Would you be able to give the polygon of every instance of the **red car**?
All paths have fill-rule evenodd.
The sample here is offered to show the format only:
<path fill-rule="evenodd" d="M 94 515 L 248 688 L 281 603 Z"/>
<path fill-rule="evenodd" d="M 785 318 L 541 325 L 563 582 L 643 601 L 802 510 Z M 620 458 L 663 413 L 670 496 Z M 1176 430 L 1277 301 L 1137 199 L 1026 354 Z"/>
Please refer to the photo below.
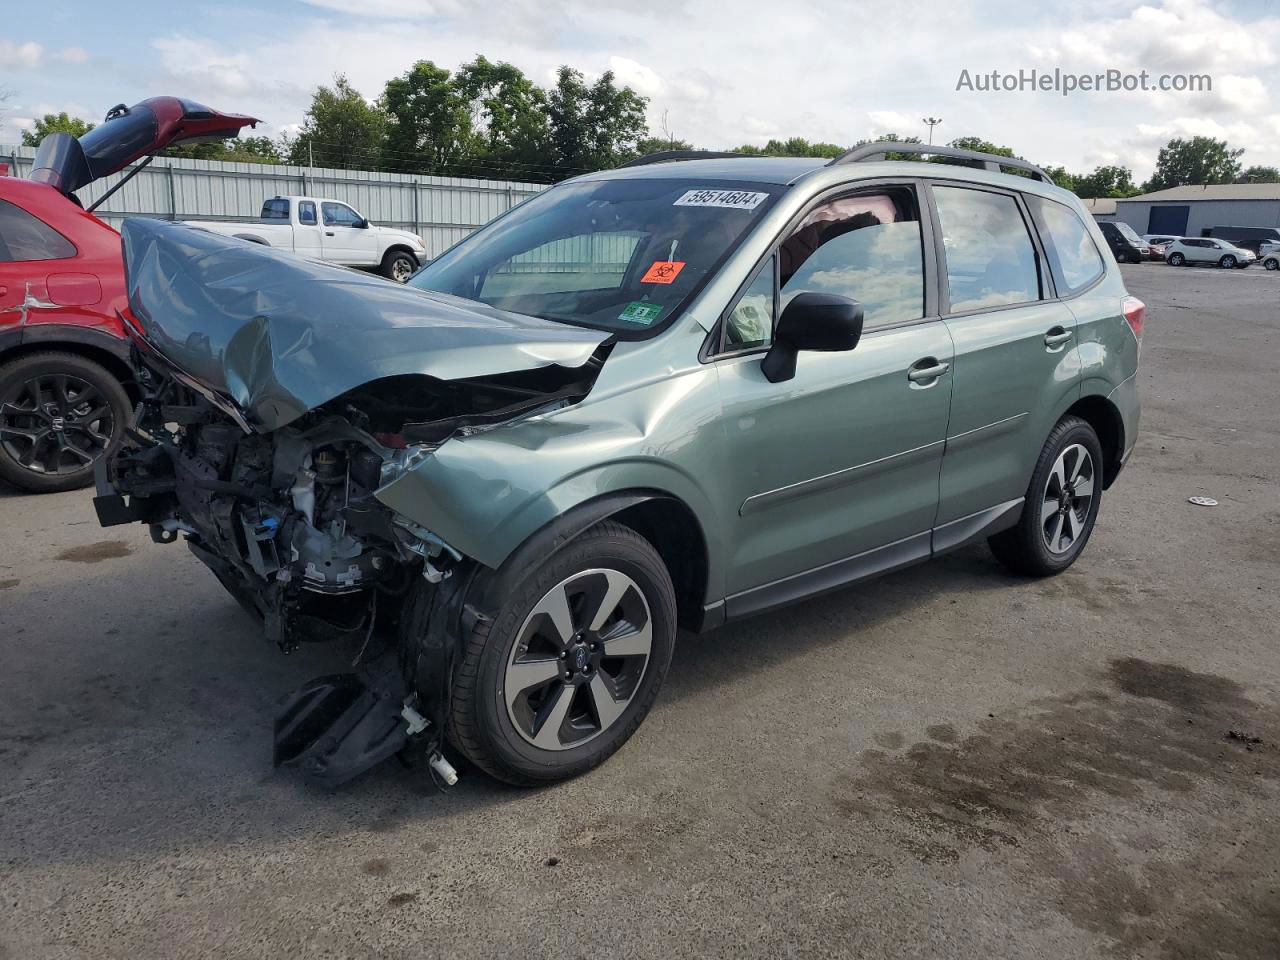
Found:
<path fill-rule="evenodd" d="M 161 97 L 111 109 L 105 122 L 79 139 L 58 133 L 42 140 L 29 180 L 0 176 L 0 479 L 35 493 L 74 489 L 92 483 L 94 462 L 122 438 L 134 400 L 124 328 L 127 300 L 119 233 L 82 208 L 74 192 L 135 162 L 169 145 L 226 139 L 259 121 L 247 116 L 221 114 L 199 104 L 171 97 Z"/>

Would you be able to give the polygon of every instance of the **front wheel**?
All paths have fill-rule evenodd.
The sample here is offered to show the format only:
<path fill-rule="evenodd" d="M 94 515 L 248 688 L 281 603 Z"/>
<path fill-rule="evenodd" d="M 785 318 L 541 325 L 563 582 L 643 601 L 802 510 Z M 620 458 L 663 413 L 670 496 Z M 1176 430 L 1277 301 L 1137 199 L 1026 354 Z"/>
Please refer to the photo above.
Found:
<path fill-rule="evenodd" d="M 1173 253 L 1168 256 L 1167 261 L 1168 264 L 1176 267 L 1181 266 L 1186 262 L 1184 254 L 1179 253 Z"/>
<path fill-rule="evenodd" d="M 1265 269 L 1271 271 L 1280 270 L 1280 258 L 1270 257 L 1263 261 Z"/>
<path fill-rule="evenodd" d="M 1237 265 L 1237 261 L 1235 257 L 1231 255 L 1224 255 L 1219 262 L 1219 266 L 1224 269 L 1234 269 Z"/>
<path fill-rule="evenodd" d="M 394 250 L 386 252 L 380 267 L 380 273 L 384 277 L 398 283 L 405 283 L 417 269 L 417 262 L 413 255 L 405 251 Z"/>
<path fill-rule="evenodd" d="M 1088 423 L 1078 417 L 1068 416 L 1060 420 L 1045 443 L 1026 494 L 1022 515 L 1017 525 L 990 538 L 989 543 L 997 558 L 1013 572 L 1031 576 L 1045 576 L 1060 573 L 1071 565 L 1083 550 L 1091 534 L 1099 508 L 1102 489 L 1102 452 L 1096 432 Z"/>
<path fill-rule="evenodd" d="M 115 447 L 123 437 L 131 410 L 130 399 L 117 379 L 100 364 L 75 354 L 50 351 L 24 355 L 0 366 L 0 479 L 36 494 L 76 489 L 92 483 L 94 462 Z"/>
<path fill-rule="evenodd" d="M 454 677 L 450 705 L 449 737 L 463 755 L 496 778 L 517 785 L 535 785 L 575 777 L 602 763 L 632 735 L 651 708 L 667 671 L 676 632 L 675 594 L 667 569 L 650 543 L 628 527 L 605 520 L 556 551 L 514 586 L 491 622 L 480 622 L 466 642 Z"/>

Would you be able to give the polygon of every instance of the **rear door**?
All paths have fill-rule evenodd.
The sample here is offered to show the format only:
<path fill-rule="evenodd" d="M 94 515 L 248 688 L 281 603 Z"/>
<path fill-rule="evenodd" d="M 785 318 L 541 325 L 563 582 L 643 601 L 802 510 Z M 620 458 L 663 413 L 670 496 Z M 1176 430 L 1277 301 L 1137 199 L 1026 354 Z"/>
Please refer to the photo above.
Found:
<path fill-rule="evenodd" d="M 938 477 L 951 392 L 951 337 L 937 313 L 932 281 L 934 251 L 926 209 L 920 206 L 918 184 L 893 182 L 819 202 L 800 219 L 725 315 L 718 367 L 731 466 L 722 488 L 735 509 L 729 569 L 729 615 L 747 613 L 793 583 L 801 594 L 825 576 L 839 582 L 869 552 L 887 547 L 869 562 L 891 564 L 929 555 L 928 533 L 937 508 Z M 861 301 L 865 314 L 864 336 L 853 351 L 835 353 L 801 352 L 794 379 L 774 384 L 764 378 L 759 362 L 770 341 L 775 317 L 796 294 L 806 291 L 836 293 Z"/>
<path fill-rule="evenodd" d="M 1080 365 L 1075 346 L 1076 321 L 1070 309 L 1057 299 L 1047 263 L 1021 197 L 1013 191 L 936 181 L 930 186 L 942 239 L 945 282 L 942 293 L 945 323 L 955 344 L 952 404 L 942 465 L 938 527 L 1017 501 L 1024 496 L 1036 460 L 1065 398 L 1079 394 Z"/>
<path fill-rule="evenodd" d="M 66 319 L 67 310 L 50 300 L 47 283 L 50 273 L 74 269 L 77 251 L 74 245 L 57 231 L 18 205 L 0 199 L 0 334 L 12 332 L 29 325 Z M 100 287 L 94 301 L 101 297 Z M 96 285 L 94 277 L 87 277 Z"/>
<path fill-rule="evenodd" d="M 369 266 L 377 263 L 377 238 L 375 232 L 369 228 L 367 222 L 352 208 L 345 204 L 334 201 L 321 201 L 321 213 L 323 232 L 322 241 L 324 258 L 329 261 L 349 265 Z"/>

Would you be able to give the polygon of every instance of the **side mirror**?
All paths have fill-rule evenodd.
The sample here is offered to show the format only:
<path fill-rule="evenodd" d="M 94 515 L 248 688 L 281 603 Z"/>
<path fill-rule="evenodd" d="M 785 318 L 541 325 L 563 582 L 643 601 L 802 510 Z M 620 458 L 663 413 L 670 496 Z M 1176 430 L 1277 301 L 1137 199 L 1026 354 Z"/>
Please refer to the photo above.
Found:
<path fill-rule="evenodd" d="M 839 295 L 807 292 L 798 294 L 787 304 L 777 324 L 772 345 L 762 361 L 761 370 L 771 383 L 783 382 L 795 376 L 797 353 L 802 350 L 833 352 L 852 350 L 859 341 L 863 329 L 864 312 L 860 302 Z"/>

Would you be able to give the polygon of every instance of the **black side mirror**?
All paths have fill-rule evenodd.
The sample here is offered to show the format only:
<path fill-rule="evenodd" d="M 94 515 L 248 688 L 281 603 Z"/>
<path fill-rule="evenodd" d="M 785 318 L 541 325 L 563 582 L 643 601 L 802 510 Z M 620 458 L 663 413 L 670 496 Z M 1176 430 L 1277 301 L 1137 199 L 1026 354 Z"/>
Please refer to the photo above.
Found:
<path fill-rule="evenodd" d="M 762 362 L 761 369 L 767 379 L 775 384 L 795 377 L 797 353 L 802 350 L 833 352 L 852 350 L 858 343 L 862 332 L 864 316 L 863 307 L 856 301 L 839 295 L 807 292 L 798 294 L 787 304 L 777 324 L 772 345 Z"/>

